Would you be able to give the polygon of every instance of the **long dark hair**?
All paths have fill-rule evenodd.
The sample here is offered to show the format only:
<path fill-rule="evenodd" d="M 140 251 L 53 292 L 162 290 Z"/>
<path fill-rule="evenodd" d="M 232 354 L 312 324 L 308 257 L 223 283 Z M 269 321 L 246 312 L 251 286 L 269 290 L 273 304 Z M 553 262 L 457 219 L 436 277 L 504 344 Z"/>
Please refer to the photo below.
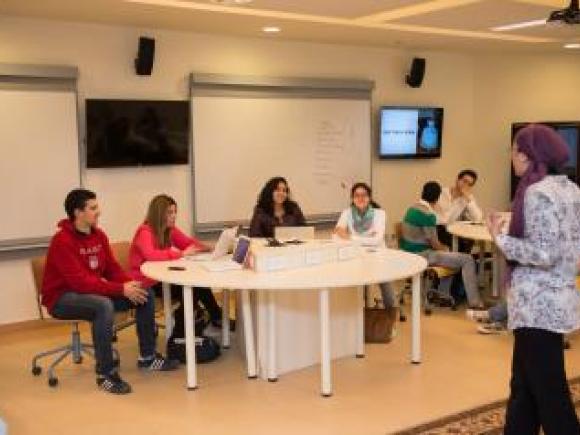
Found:
<path fill-rule="evenodd" d="M 355 191 L 360 188 L 363 188 L 367 193 L 371 202 L 368 204 L 374 208 L 379 209 L 381 208 L 379 204 L 374 201 L 372 197 L 372 190 L 370 186 L 366 183 L 362 182 L 358 182 L 353 185 L 351 189 L 351 205 L 354 205 L 354 201 L 352 201 L 354 197 Z"/>
<path fill-rule="evenodd" d="M 274 217 L 274 206 L 273 193 L 277 188 L 280 183 L 285 183 L 287 190 L 287 199 L 283 204 L 284 210 L 286 214 L 291 214 L 296 206 L 296 202 L 290 199 L 290 191 L 287 180 L 284 177 L 279 176 L 271 178 L 264 186 L 258 197 L 256 208 L 260 209 L 269 215 Z"/>

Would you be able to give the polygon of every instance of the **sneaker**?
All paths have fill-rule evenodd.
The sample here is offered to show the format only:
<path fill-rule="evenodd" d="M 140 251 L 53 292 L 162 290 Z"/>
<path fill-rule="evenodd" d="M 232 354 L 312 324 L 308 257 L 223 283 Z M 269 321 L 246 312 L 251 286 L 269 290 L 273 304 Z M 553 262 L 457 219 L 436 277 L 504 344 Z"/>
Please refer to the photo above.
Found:
<path fill-rule="evenodd" d="M 174 360 L 163 357 L 160 353 L 156 353 L 154 356 L 144 359 L 139 357 L 137 364 L 138 368 L 142 369 L 146 369 L 152 371 L 169 371 L 177 369 L 179 366 L 179 361 Z"/>
<path fill-rule="evenodd" d="M 132 390 L 130 385 L 128 383 L 121 379 L 118 373 L 115 372 L 108 375 L 99 375 L 96 381 L 98 386 L 105 391 L 113 394 L 122 395 L 131 393 Z"/>
<path fill-rule="evenodd" d="M 478 326 L 477 331 L 478 333 L 486 335 L 492 335 L 503 334 L 507 333 L 507 329 L 505 325 L 501 323 L 497 322 L 489 322 Z"/>
<path fill-rule="evenodd" d="M 467 308 L 466 313 L 467 318 L 473 321 L 480 322 L 489 322 L 489 315 L 488 310 L 476 309 L 468 309 Z"/>

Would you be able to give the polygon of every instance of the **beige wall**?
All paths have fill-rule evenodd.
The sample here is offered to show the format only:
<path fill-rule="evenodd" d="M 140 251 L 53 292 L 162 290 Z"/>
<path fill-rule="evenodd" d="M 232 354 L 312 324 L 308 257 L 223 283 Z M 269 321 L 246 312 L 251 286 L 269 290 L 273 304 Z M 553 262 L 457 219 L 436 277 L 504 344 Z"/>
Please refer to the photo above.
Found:
<path fill-rule="evenodd" d="M 506 143 L 509 123 L 514 119 L 551 118 L 580 118 L 579 103 L 563 83 L 572 84 L 573 75 L 578 75 L 580 64 L 578 56 L 546 57 L 480 56 L 449 52 L 424 52 L 227 37 L 189 33 L 20 19 L 2 17 L 0 21 L 0 62 L 75 65 L 80 68 L 81 132 L 84 128 L 82 101 L 86 98 L 117 98 L 187 99 L 187 76 L 191 71 L 236 74 L 372 79 L 377 84 L 373 97 L 373 109 L 383 104 L 430 104 L 445 107 L 444 146 L 442 159 L 429 161 L 375 161 L 372 168 L 376 200 L 386 208 L 391 222 L 399 220 L 407 205 L 414 200 L 423 181 L 436 178 L 446 184 L 452 182 L 458 170 L 468 165 L 482 172 L 482 182 L 476 190 L 484 206 L 506 207 L 507 203 L 507 178 L 509 171 Z M 101 224 L 113 240 L 128 239 L 143 215 L 148 198 L 161 191 L 174 195 L 180 205 L 180 225 L 188 229 L 191 223 L 190 176 L 188 167 L 90 170 L 83 174 L 84 185 L 98 192 L 103 212 Z M 0 259 L 0 324 L 35 318 L 32 284 L 26 260 Z M 139 35 L 155 36 L 157 45 L 154 73 L 151 77 L 139 77 L 134 74 L 132 64 Z M 411 57 L 421 54 L 427 58 L 427 72 L 424 86 L 419 89 L 407 88 L 403 79 Z M 530 90 L 553 86 L 561 91 L 534 96 Z"/>

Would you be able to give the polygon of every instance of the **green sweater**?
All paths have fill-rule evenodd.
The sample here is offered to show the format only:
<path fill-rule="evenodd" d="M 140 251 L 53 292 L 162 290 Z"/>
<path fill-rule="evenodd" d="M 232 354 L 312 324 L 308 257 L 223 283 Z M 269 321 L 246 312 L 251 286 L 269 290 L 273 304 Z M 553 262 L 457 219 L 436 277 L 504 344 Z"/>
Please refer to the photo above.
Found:
<path fill-rule="evenodd" d="M 432 249 L 429 240 L 436 237 L 436 215 L 431 212 L 423 210 L 417 206 L 412 206 L 407 210 L 402 223 L 402 236 L 400 242 L 400 248 L 406 251 L 416 253 Z"/>

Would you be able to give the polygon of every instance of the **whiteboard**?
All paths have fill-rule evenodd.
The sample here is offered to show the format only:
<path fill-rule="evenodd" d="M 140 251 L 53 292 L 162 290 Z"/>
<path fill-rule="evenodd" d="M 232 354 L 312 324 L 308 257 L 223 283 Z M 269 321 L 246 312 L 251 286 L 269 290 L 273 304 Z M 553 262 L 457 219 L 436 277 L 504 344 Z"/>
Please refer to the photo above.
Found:
<path fill-rule="evenodd" d="M 0 195 L 2 199 L 2 225 L 0 225 L 0 243 L 4 246 L 26 244 L 26 241 L 47 238 L 54 233 L 57 221 L 65 215 L 63 204 L 66 193 L 80 184 L 78 145 L 76 93 L 70 90 L 22 89 L 0 89 L 0 136 L 2 142 L 0 148 Z"/>
<path fill-rule="evenodd" d="M 275 175 L 287 178 L 294 199 L 298 201 L 307 218 L 338 213 L 349 204 L 350 186 L 357 181 L 371 182 L 371 108 L 369 99 L 358 99 L 283 97 L 192 95 L 192 118 L 194 158 L 195 220 L 200 226 L 224 222 L 247 222 L 251 217 L 259 192 L 267 180 Z"/>

